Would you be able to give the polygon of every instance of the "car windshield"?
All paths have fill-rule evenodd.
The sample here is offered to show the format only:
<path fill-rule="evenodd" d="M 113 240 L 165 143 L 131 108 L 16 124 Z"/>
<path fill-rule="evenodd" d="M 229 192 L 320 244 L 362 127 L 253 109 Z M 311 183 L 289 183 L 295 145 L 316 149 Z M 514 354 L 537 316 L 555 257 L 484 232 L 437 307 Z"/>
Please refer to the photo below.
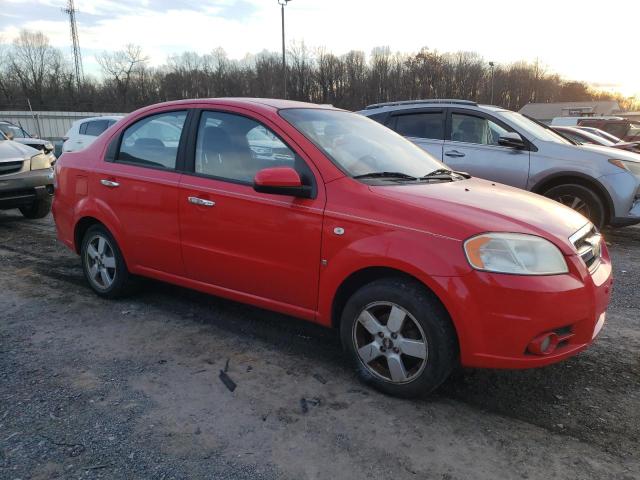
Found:
<path fill-rule="evenodd" d="M 0 124 L 0 130 L 1 130 L 6 134 L 10 132 L 12 133 L 15 138 L 27 138 L 31 136 L 25 131 L 19 127 L 11 124 L 6 124 L 2 123 L 4 124 Z"/>
<path fill-rule="evenodd" d="M 633 137 L 640 136 L 640 124 L 638 124 L 632 123 L 629 128 L 627 135 Z"/>
<path fill-rule="evenodd" d="M 510 111 L 503 111 L 499 113 L 506 120 L 523 130 L 527 133 L 540 140 L 568 144 L 572 144 L 570 142 L 550 129 L 538 124 L 519 113 Z"/>
<path fill-rule="evenodd" d="M 390 173 L 389 177 L 404 175 L 414 177 L 421 177 L 437 170 L 446 169 L 444 165 L 420 148 L 389 129 L 372 120 L 360 115 L 344 111 L 324 109 L 282 109 L 279 114 L 317 146 L 344 171 L 353 177 L 362 175 Z"/>

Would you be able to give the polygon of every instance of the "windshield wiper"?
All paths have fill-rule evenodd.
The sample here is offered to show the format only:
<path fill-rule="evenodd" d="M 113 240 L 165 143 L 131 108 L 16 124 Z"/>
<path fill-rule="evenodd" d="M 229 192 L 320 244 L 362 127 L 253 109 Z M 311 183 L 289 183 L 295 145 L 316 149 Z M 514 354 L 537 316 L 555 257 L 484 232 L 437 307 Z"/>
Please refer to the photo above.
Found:
<path fill-rule="evenodd" d="M 450 169 L 440 168 L 442 169 L 437 169 L 419 178 L 422 179 L 448 179 L 452 180 L 457 177 L 470 178 L 470 175 L 466 173 L 449 170 Z"/>
<path fill-rule="evenodd" d="M 380 172 L 370 172 L 365 174 L 357 175 L 353 177 L 354 179 L 377 178 L 388 178 L 399 179 L 414 180 L 418 180 L 418 178 L 401 172 L 391 172 L 384 171 Z"/>

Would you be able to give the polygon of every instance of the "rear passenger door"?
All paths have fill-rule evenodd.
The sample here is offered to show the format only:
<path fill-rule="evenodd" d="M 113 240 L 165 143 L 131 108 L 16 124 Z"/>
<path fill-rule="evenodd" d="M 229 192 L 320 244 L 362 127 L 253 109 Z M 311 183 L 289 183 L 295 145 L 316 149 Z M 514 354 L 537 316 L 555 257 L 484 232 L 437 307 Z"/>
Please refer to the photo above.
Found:
<path fill-rule="evenodd" d="M 404 136 L 439 160 L 442 160 L 445 126 L 445 117 L 444 110 L 440 109 L 418 109 L 414 110 L 398 112 L 392 112 L 386 123 L 389 128 Z"/>
<path fill-rule="evenodd" d="M 129 125 L 111 144 L 102 171 L 96 171 L 92 184 L 94 195 L 105 208 L 109 208 L 120 223 L 120 239 L 129 267 L 177 275 L 182 275 L 184 270 L 181 256 L 178 219 L 178 194 L 183 162 L 182 137 L 187 117 L 187 109 L 153 114 L 142 118 Z"/>
<path fill-rule="evenodd" d="M 443 152 L 443 162 L 455 170 L 467 172 L 473 176 L 495 181 L 520 188 L 526 188 L 529 174 L 529 167 L 530 153 L 528 149 L 519 149 L 503 146 L 498 143 L 499 137 L 508 132 L 514 132 L 513 128 L 491 116 L 479 111 L 463 109 L 450 109 L 447 120 L 447 129 Z"/>

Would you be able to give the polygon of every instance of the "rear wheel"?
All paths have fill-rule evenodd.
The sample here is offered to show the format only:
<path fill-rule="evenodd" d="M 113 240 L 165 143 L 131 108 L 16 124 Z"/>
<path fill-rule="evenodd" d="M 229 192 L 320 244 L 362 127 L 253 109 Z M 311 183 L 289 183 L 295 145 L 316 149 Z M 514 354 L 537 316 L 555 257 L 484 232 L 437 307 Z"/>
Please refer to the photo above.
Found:
<path fill-rule="evenodd" d="M 344 348 L 350 355 L 362 380 L 385 393 L 403 397 L 425 396 L 439 386 L 448 376 L 458 362 L 458 349 L 456 335 L 448 315 L 438 300 L 421 285 L 416 282 L 399 278 L 390 278 L 376 281 L 364 286 L 349 299 L 343 311 L 341 321 L 341 337 Z"/>
<path fill-rule="evenodd" d="M 20 211 L 25 218 L 32 219 L 38 219 L 43 218 L 47 216 L 51 210 L 52 201 L 51 197 L 47 196 L 37 200 L 30 205 L 24 207 L 20 207 Z"/>
<path fill-rule="evenodd" d="M 81 249 L 81 257 L 84 274 L 90 286 L 98 295 L 108 298 L 114 298 L 122 296 L 129 292 L 131 284 L 131 279 L 122 254 L 115 240 L 109 231 L 101 225 L 93 225 L 88 229 L 83 238 Z"/>
<path fill-rule="evenodd" d="M 604 204 L 596 193 L 589 188 L 578 184 L 567 184 L 554 187 L 546 191 L 543 195 L 577 211 L 589 219 L 595 225 L 600 229 L 606 224 L 606 216 Z"/>

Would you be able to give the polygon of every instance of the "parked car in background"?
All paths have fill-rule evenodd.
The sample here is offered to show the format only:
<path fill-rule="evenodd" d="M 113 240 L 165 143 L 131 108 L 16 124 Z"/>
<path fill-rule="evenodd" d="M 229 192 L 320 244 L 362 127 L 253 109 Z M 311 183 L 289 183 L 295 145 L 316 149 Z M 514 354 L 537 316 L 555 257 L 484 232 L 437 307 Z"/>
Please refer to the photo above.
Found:
<path fill-rule="evenodd" d="M 623 141 L 640 141 L 640 122 L 626 119 L 622 117 L 612 116 L 603 116 L 599 117 L 557 117 L 552 120 L 551 126 L 578 126 L 596 128 L 602 130 L 619 138 Z"/>
<path fill-rule="evenodd" d="M 604 137 L 578 127 L 554 126 L 551 129 L 569 139 L 577 144 L 582 145 L 588 144 L 593 145 L 597 145 L 630 151 L 636 153 L 640 153 L 640 142 L 614 142 Z"/>
<path fill-rule="evenodd" d="M 614 143 L 619 143 L 624 142 L 620 138 L 616 136 L 604 131 L 594 127 L 576 126 L 576 128 L 587 131 L 609 140 Z"/>
<path fill-rule="evenodd" d="M 578 122 L 578 126 L 592 127 L 600 129 L 618 137 L 622 140 L 627 142 L 640 141 L 640 122 L 626 119 L 621 117 L 617 119 L 603 119 L 596 117 L 591 118 L 582 119 Z"/>
<path fill-rule="evenodd" d="M 33 136 L 20 126 L 4 120 L 0 120 L 0 131 L 9 139 L 36 149 L 41 151 L 48 156 L 51 164 L 55 164 L 56 158 L 54 151 L 54 146 L 51 141 L 37 138 Z"/>
<path fill-rule="evenodd" d="M 62 152 L 70 152 L 80 150 L 88 146 L 101 134 L 123 117 L 121 116 L 102 116 L 100 117 L 91 117 L 75 121 L 63 138 L 64 142 L 62 148 Z"/>
<path fill-rule="evenodd" d="M 579 213 L 538 195 L 457 173 L 390 130 L 359 115 L 337 109 L 292 101 L 261 99 L 202 99 L 161 103 L 134 112 L 84 150 L 63 155 L 56 167 L 58 186 L 53 209 L 59 240 L 80 255 L 86 280 L 98 295 L 110 298 L 126 293 L 133 275 L 145 276 L 274 310 L 338 329 L 344 346 L 362 379 L 379 389 L 400 396 L 424 395 L 441 384 L 455 367 L 526 368 L 555 363 L 587 348 L 602 328 L 611 291 L 611 265 L 606 245 L 593 225 Z M 258 131 L 282 154 L 274 158 L 252 148 L 252 140 L 267 141 Z M 178 145 L 168 124 L 181 130 Z"/>
<path fill-rule="evenodd" d="M 0 136 L 0 210 L 13 209 L 18 208 L 25 217 L 32 219 L 41 218 L 47 215 L 51 208 L 52 197 L 54 190 L 54 174 L 50 157 L 41 151 L 12 140 L 8 140 L 5 136 Z"/>
<path fill-rule="evenodd" d="M 359 113 L 377 121 L 406 137 L 453 169 L 541 194 L 573 208 L 592 220 L 599 227 L 606 225 L 620 226 L 640 223 L 640 157 L 630 152 L 589 145 L 578 146 L 542 125 L 518 113 L 493 106 L 479 105 L 473 102 L 460 100 L 423 100 L 385 103 L 372 105 Z"/>

